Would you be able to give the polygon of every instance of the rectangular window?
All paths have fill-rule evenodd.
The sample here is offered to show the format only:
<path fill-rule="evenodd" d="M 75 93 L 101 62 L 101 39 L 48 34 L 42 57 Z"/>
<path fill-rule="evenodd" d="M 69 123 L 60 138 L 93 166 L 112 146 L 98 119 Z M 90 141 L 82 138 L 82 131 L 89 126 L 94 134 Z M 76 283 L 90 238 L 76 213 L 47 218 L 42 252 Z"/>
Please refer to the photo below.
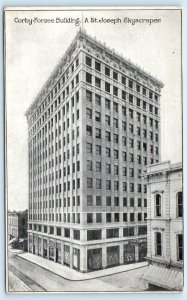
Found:
<path fill-rule="evenodd" d="M 87 239 L 88 241 L 93 240 L 101 240 L 102 238 L 102 231 L 100 230 L 88 230 L 87 233 Z"/>
<path fill-rule="evenodd" d="M 93 199 L 92 195 L 87 195 L 87 206 L 92 206 L 93 204 Z"/>
<path fill-rule="evenodd" d="M 95 69 L 100 72 L 101 70 L 101 66 L 100 62 L 96 61 L 95 62 Z"/>
<path fill-rule="evenodd" d="M 133 95 L 131 94 L 129 94 L 129 103 L 132 104 L 133 104 Z"/>
<path fill-rule="evenodd" d="M 92 119 L 92 109 L 86 108 L 86 116 L 88 119 Z"/>
<path fill-rule="evenodd" d="M 155 255 L 157 256 L 161 256 L 162 254 L 162 245 L 161 234 L 160 232 L 156 232 L 155 235 Z"/>
<path fill-rule="evenodd" d="M 101 155 L 101 146 L 100 145 L 96 145 L 96 155 Z"/>
<path fill-rule="evenodd" d="M 106 190 L 111 190 L 111 180 L 106 180 Z"/>
<path fill-rule="evenodd" d="M 110 83 L 106 82 L 105 83 L 105 91 L 109 93 L 110 93 Z"/>
<path fill-rule="evenodd" d="M 130 198 L 130 207 L 134 207 L 134 198 Z"/>
<path fill-rule="evenodd" d="M 119 182 L 118 181 L 114 181 L 114 190 L 119 190 Z"/>
<path fill-rule="evenodd" d="M 122 99 L 125 100 L 126 100 L 126 92 L 122 90 Z"/>
<path fill-rule="evenodd" d="M 138 229 L 138 235 L 146 235 L 147 233 L 147 226 L 139 226 Z"/>
<path fill-rule="evenodd" d="M 96 111 L 95 114 L 95 121 L 100 122 L 101 122 L 101 113 Z"/>
<path fill-rule="evenodd" d="M 177 217 L 183 217 L 183 196 L 182 192 L 179 192 L 177 195 Z"/>
<path fill-rule="evenodd" d="M 114 206 L 119 206 L 119 197 L 114 197 Z"/>
<path fill-rule="evenodd" d="M 92 178 L 87 178 L 87 188 L 92 188 Z"/>
<path fill-rule="evenodd" d="M 115 86 L 113 86 L 113 95 L 118 96 L 118 88 Z"/>
<path fill-rule="evenodd" d="M 118 165 L 114 165 L 114 175 L 118 175 L 119 173 L 119 169 Z"/>
<path fill-rule="evenodd" d="M 155 197 L 155 213 L 156 217 L 160 217 L 161 215 L 161 197 L 158 193 Z"/>
<path fill-rule="evenodd" d="M 128 83 L 129 88 L 131 88 L 132 90 L 133 86 L 133 81 L 129 79 L 129 85 Z"/>
<path fill-rule="evenodd" d="M 111 198 L 112 197 L 108 196 L 106 198 L 106 206 L 111 206 Z"/>
<path fill-rule="evenodd" d="M 134 222 L 134 213 L 130 213 L 130 222 Z"/>
<path fill-rule="evenodd" d="M 101 162 L 96 162 L 96 172 L 101 172 Z"/>
<path fill-rule="evenodd" d="M 99 106 L 101 105 L 101 96 L 97 94 L 95 94 L 95 104 Z"/>
<path fill-rule="evenodd" d="M 101 206 L 102 205 L 102 201 L 101 196 L 96 196 L 96 206 Z"/>
<path fill-rule="evenodd" d="M 75 240 L 80 240 L 80 230 L 75 230 L 73 231 L 74 237 Z"/>
<path fill-rule="evenodd" d="M 95 86 L 99 88 L 101 87 L 101 79 L 97 77 L 95 77 Z"/>
<path fill-rule="evenodd" d="M 118 119 L 114 118 L 113 121 L 113 126 L 116 128 L 118 128 Z"/>
<path fill-rule="evenodd" d="M 91 143 L 87 143 L 86 145 L 87 153 L 92 153 L 92 144 Z"/>
<path fill-rule="evenodd" d="M 106 213 L 106 221 L 107 223 L 111 223 L 111 213 Z"/>
<path fill-rule="evenodd" d="M 66 228 L 64 230 L 64 237 L 69 238 L 70 238 L 70 229 Z"/>
<path fill-rule="evenodd" d="M 91 74 L 86 72 L 86 82 L 90 84 L 92 83 L 92 75 Z"/>
<path fill-rule="evenodd" d="M 107 174 L 111 174 L 111 165 L 110 164 L 106 164 L 106 172 Z"/>
<path fill-rule="evenodd" d="M 123 213 L 123 222 L 127 222 L 127 213 Z"/>
<path fill-rule="evenodd" d="M 92 65 L 92 59 L 90 57 L 86 56 L 86 66 L 87 64 L 90 68 Z"/>
<path fill-rule="evenodd" d="M 107 148 L 106 146 L 106 157 L 110 157 L 110 148 Z"/>
<path fill-rule="evenodd" d="M 105 66 L 105 75 L 110 76 L 110 69 L 109 68 Z"/>
<path fill-rule="evenodd" d="M 178 234 L 177 237 L 177 260 L 179 261 L 183 260 L 183 236 L 182 234 Z"/>
<path fill-rule="evenodd" d="M 96 189 L 101 189 L 101 179 L 96 179 Z"/>
<path fill-rule="evenodd" d="M 95 130 L 95 137 L 99 139 L 101 139 L 101 129 L 97 128 Z"/>
<path fill-rule="evenodd" d="M 126 79 L 123 75 L 121 78 L 121 81 L 124 86 L 125 84 L 126 86 Z"/>
<path fill-rule="evenodd" d="M 114 149 L 114 159 L 118 159 L 118 150 Z"/>
<path fill-rule="evenodd" d="M 92 171 L 92 161 L 88 160 L 87 161 L 87 171 Z"/>
<path fill-rule="evenodd" d="M 125 237 L 134 236 L 134 227 L 125 227 L 127 228 L 123 228 L 123 236 Z"/>
<path fill-rule="evenodd" d="M 105 107 L 106 109 L 110 109 L 110 100 L 109 99 L 105 99 Z"/>
<path fill-rule="evenodd" d="M 100 213 L 96 213 L 96 223 L 102 223 L 102 214 Z"/>
<path fill-rule="evenodd" d="M 93 214 L 91 213 L 87 213 L 87 223 L 93 223 Z"/>
<path fill-rule="evenodd" d="M 123 176 L 127 176 L 127 168 L 125 167 L 124 166 L 122 170 L 123 172 Z"/>
<path fill-rule="evenodd" d="M 119 229 L 117 228 L 113 228 L 111 229 L 107 229 L 106 232 L 106 236 L 107 240 L 109 238 L 118 238 L 119 236 Z"/>
<path fill-rule="evenodd" d="M 88 102 L 92 102 L 92 93 L 90 91 L 86 90 L 86 99 Z"/>
<path fill-rule="evenodd" d="M 126 207 L 127 207 L 127 198 L 125 197 L 123 197 L 123 206 Z"/>
<path fill-rule="evenodd" d="M 113 78 L 114 80 L 118 80 L 118 73 L 114 71 L 113 72 Z"/>
<path fill-rule="evenodd" d="M 92 127 L 88 125 L 86 127 L 86 131 L 88 136 L 92 136 Z"/>
<path fill-rule="evenodd" d="M 109 126 L 110 126 L 110 116 L 106 115 L 105 116 L 105 124 Z"/>

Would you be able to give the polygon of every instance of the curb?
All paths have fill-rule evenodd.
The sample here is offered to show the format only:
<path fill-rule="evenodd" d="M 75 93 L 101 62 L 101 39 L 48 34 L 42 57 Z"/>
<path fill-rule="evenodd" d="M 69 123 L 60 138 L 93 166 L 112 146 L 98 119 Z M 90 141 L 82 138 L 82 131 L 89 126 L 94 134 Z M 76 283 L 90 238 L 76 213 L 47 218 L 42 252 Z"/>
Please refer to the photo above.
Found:
<path fill-rule="evenodd" d="M 85 281 L 92 280 L 100 278 L 107 277 L 122 273 L 127 272 L 134 271 L 132 270 L 140 269 L 148 266 L 139 266 L 138 268 L 138 266 L 134 268 L 129 270 L 119 271 L 113 274 L 102 275 L 91 278 L 79 279 L 71 279 L 63 276 L 54 272 L 54 271 L 47 268 L 43 266 L 39 265 L 36 263 L 28 260 L 28 259 L 21 257 L 18 255 L 20 259 L 22 259 L 31 263 L 37 266 L 42 268 L 43 269 L 48 271 L 68 281 Z"/>

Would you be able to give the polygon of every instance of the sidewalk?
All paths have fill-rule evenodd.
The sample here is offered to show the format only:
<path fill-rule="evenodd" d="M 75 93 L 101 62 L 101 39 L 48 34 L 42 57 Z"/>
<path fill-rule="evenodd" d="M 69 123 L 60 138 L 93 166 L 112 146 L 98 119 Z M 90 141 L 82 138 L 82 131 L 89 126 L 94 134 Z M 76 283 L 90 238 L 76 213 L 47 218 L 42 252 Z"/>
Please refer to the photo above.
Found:
<path fill-rule="evenodd" d="M 14 249 L 9 246 L 8 248 L 8 252 L 16 254 L 22 254 L 23 252 L 23 250 L 18 249 Z"/>
<path fill-rule="evenodd" d="M 67 280 L 74 281 L 80 281 L 94 279 L 107 276 L 132 270 L 137 269 L 148 266 L 148 262 L 143 262 L 126 265 L 122 265 L 115 267 L 102 270 L 86 273 L 81 273 L 75 270 L 63 265 L 54 262 L 43 258 L 39 256 L 29 253 L 21 253 L 23 254 L 18 254 L 19 257 L 30 262 L 35 264 L 49 271 L 54 273 Z"/>

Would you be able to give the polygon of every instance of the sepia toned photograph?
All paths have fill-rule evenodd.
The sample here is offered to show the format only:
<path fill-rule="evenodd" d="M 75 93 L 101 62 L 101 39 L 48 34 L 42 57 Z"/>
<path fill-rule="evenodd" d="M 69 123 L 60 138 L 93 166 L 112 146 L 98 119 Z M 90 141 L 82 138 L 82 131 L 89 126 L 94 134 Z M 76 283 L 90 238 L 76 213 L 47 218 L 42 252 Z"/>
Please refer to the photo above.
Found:
<path fill-rule="evenodd" d="M 163 292 L 183 292 L 183 175 L 182 146 L 182 38 L 182 9 L 175 7 L 144 7 L 140 8 L 116 7 L 51 7 L 17 8 L 4 9 L 5 98 L 6 184 L 6 293 L 56 293 L 89 292 L 93 293 L 140 292 L 150 293 Z"/>

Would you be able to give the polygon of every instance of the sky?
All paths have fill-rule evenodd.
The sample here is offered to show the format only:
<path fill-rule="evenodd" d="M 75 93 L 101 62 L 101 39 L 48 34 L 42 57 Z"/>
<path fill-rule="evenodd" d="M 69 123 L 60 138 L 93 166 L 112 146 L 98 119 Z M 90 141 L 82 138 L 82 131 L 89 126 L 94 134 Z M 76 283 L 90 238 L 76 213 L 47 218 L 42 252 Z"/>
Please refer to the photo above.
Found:
<path fill-rule="evenodd" d="M 28 207 L 28 170 L 27 125 L 25 112 L 34 100 L 51 73 L 79 30 L 79 26 L 68 23 L 34 23 L 30 26 L 26 19 L 38 18 L 49 19 L 79 18 L 84 22 L 80 24 L 89 34 L 124 56 L 140 66 L 145 70 L 155 76 L 165 84 L 161 94 L 161 161 L 170 160 L 174 163 L 182 160 L 182 110 L 181 87 L 181 35 L 180 10 L 105 10 L 96 11 L 49 11 L 10 11 L 6 13 L 6 105 L 7 139 L 7 172 L 8 210 L 22 210 Z M 135 19 L 161 19 L 161 22 L 152 24 L 144 23 L 133 24 L 123 22 L 124 18 Z M 122 23 L 105 23 L 106 19 L 114 19 L 119 18 Z M 103 23 L 91 22 L 91 18 L 102 19 Z M 85 22 L 86 18 L 90 22 Z"/>

